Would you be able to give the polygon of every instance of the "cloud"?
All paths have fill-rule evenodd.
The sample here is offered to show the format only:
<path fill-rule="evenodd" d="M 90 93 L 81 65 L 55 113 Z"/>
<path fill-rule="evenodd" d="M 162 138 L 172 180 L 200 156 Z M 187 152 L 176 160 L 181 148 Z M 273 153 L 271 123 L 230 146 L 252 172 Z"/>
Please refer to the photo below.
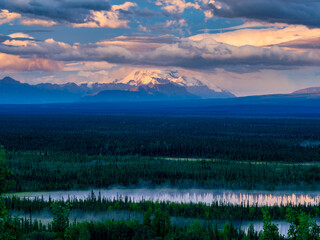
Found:
<path fill-rule="evenodd" d="M 110 10 L 111 11 L 90 11 L 90 16 L 86 18 L 84 23 L 76 23 L 71 25 L 74 27 L 78 27 L 99 28 L 113 28 L 111 29 L 120 28 L 129 28 L 128 23 L 129 23 L 128 19 L 120 19 L 120 16 L 131 8 L 137 6 L 137 4 L 132 2 L 126 2 L 120 5 L 113 5 Z"/>
<path fill-rule="evenodd" d="M 200 5 L 198 3 L 188 2 L 184 1 L 186 0 L 157 0 L 155 5 L 162 6 L 162 10 L 163 9 L 170 13 L 182 13 L 188 8 L 200 9 Z"/>
<path fill-rule="evenodd" d="M 213 17 L 213 13 L 211 5 L 215 3 L 215 0 L 196 0 L 192 1 L 180 0 L 157 0 L 155 5 L 161 6 L 162 9 L 171 14 L 177 14 L 175 15 L 182 14 L 187 9 L 194 9 L 203 11 L 206 20 L 207 20 Z"/>
<path fill-rule="evenodd" d="M 128 20 L 120 20 L 118 15 L 119 14 L 115 12 L 103 11 L 92 11 L 89 20 L 84 23 L 74 24 L 71 25 L 74 27 L 78 27 L 97 28 L 129 28 L 128 24 Z"/>
<path fill-rule="evenodd" d="M 316 28 L 310 29 L 304 26 L 300 25 L 291 25 L 282 27 L 284 26 L 279 27 L 275 26 L 266 28 L 258 29 L 242 29 L 235 31 L 231 31 L 223 33 L 211 34 L 201 34 L 190 37 L 191 40 L 197 41 L 206 38 L 212 38 L 217 41 L 236 46 L 243 46 L 247 45 L 258 46 L 265 46 L 276 45 L 284 43 L 290 41 L 301 39 L 306 39 L 320 37 L 320 29 Z M 244 25 L 247 26 L 247 24 Z"/>
<path fill-rule="evenodd" d="M 97 11 L 109 11 L 111 7 L 108 1 L 92 0 L 2 0 L 0 3 L 0 8 L 5 9 L 11 12 L 17 13 L 27 17 L 39 19 L 51 20 L 56 22 L 65 23 L 65 22 L 72 23 L 83 23 L 92 10 Z"/>
<path fill-rule="evenodd" d="M 288 77 L 287 71 L 262 70 L 258 72 L 241 73 L 231 72 L 226 71 L 222 69 L 217 69 L 212 72 L 206 72 L 194 73 L 196 76 L 200 75 L 203 82 L 209 86 L 213 84 L 217 85 L 222 88 L 227 89 L 238 96 L 258 95 L 269 94 L 289 93 L 298 89 L 304 84 L 299 85 Z"/>
<path fill-rule="evenodd" d="M 121 10 L 128 11 L 130 8 L 138 6 L 137 5 L 137 4 L 133 2 L 125 2 L 125 3 L 118 5 L 112 5 L 111 9 L 113 10 L 111 11 L 116 11 Z"/>
<path fill-rule="evenodd" d="M 22 25 L 31 26 L 35 26 L 50 27 L 58 25 L 58 23 L 54 21 L 50 20 L 39 19 L 29 18 L 23 18 L 25 19 L 21 19 L 20 22 Z"/>
<path fill-rule="evenodd" d="M 122 4 L 111 6 L 108 1 L 100 0 L 21 0 L 2 0 L 0 3 L 0 8 L 4 10 L 0 14 L 0 24 L 12 21 L 17 18 L 20 18 L 20 24 L 30 26 L 37 26 L 50 27 L 58 25 L 66 25 L 76 27 L 99 28 L 128 28 L 129 19 L 125 19 L 126 15 L 125 12 L 131 8 L 137 6 L 137 4 L 133 2 L 126 2 Z"/>
<path fill-rule="evenodd" d="M 156 66 L 175 66 L 187 68 L 215 68 L 219 67 L 232 69 L 235 65 L 240 68 L 247 66 L 252 69 L 267 68 L 272 68 L 308 65 L 316 65 L 320 63 L 319 55 L 311 52 L 297 53 L 286 51 L 276 46 L 268 48 L 264 48 L 251 46 L 243 46 L 239 47 L 217 42 L 214 40 L 209 38 L 198 41 L 193 41 L 186 39 L 178 43 L 161 47 L 156 49 L 151 53 L 145 56 L 144 63 L 152 63 Z"/>
<path fill-rule="evenodd" d="M 119 46 L 124 48 L 135 53 L 138 53 L 149 52 L 155 49 L 165 45 L 175 43 L 179 41 L 180 41 L 178 37 L 171 35 L 163 35 L 159 36 L 149 35 L 131 35 L 129 36 L 120 36 L 115 38 L 102 41 L 97 43 L 100 46 Z"/>
<path fill-rule="evenodd" d="M 242 18 L 252 20 L 274 23 L 299 24 L 311 27 L 320 27 L 320 2 L 313 0 L 241 0 L 217 0 L 214 2 L 209 4 L 208 7 L 212 9 L 213 13 L 216 17 L 231 18 Z"/>
<path fill-rule="evenodd" d="M 107 70 L 107 69 L 109 70 L 114 67 L 116 66 L 116 65 L 105 62 L 76 62 L 72 63 L 66 63 L 64 66 L 63 71 L 90 71 Z"/>
<path fill-rule="evenodd" d="M 2 9 L 0 13 L 0 25 L 11 22 L 21 17 L 21 15 L 17 13 L 11 12 L 7 11 L 9 10 Z"/>
<path fill-rule="evenodd" d="M 279 46 L 284 47 L 295 49 L 299 51 L 299 50 L 304 49 L 302 50 L 320 49 L 320 37 L 314 37 L 312 38 L 304 38 L 290 41 L 279 44 Z"/>
<path fill-rule="evenodd" d="M 46 59 L 40 59 L 36 57 L 31 58 L 29 59 L 25 59 L 21 58 L 18 56 L 16 56 L 0 53 L 0 71 L 13 72 L 30 72 L 34 71 L 49 72 L 54 72 L 59 71 L 63 69 L 63 63 L 58 62 Z"/>
<path fill-rule="evenodd" d="M 189 39 L 179 39 L 176 43 L 164 44 L 152 50 L 137 52 L 132 51 L 123 46 L 113 45 L 106 42 L 100 42 L 92 44 L 78 44 L 71 45 L 61 42 L 57 42 L 52 39 L 48 39 L 43 42 L 29 41 L 25 41 L 26 45 L 20 46 L 0 43 L 0 52 L 8 54 L 12 54 L 27 57 L 37 56 L 39 58 L 48 59 L 56 61 L 93 61 L 95 62 L 104 61 L 115 64 L 179 67 L 193 69 L 210 69 L 221 68 L 239 71 L 247 70 L 256 71 L 259 69 L 274 69 L 307 66 L 314 66 L 320 64 L 320 56 L 319 52 L 299 52 L 287 51 L 277 46 L 265 48 L 252 46 L 244 46 L 238 47 L 223 43 L 220 43 L 211 38 L 207 38 L 197 41 Z M 145 44 L 141 43 L 140 49 Z"/>
<path fill-rule="evenodd" d="M 29 35 L 28 34 L 19 32 L 20 33 L 15 33 L 8 35 L 0 35 L 0 43 L 3 43 L 7 45 L 18 46 L 26 46 L 28 41 L 38 41 Z"/>

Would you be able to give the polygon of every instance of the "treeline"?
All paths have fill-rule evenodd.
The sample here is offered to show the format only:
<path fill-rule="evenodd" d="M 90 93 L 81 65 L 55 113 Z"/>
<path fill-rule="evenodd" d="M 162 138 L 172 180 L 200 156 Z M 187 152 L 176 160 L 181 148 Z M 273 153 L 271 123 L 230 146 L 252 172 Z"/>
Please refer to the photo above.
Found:
<path fill-rule="evenodd" d="M 121 157 L 115 156 L 91 156 L 60 152 L 61 153 L 38 152 L 12 153 L 8 153 L 9 168 L 15 173 L 9 177 L 9 191 L 67 190 L 72 189 L 105 188 L 114 185 L 128 186 L 133 185 L 154 186 L 164 184 L 179 187 L 194 187 L 240 189 L 265 189 L 269 190 L 278 189 L 318 189 L 320 180 L 320 165 L 307 164 L 303 165 L 297 164 L 269 163 L 256 163 L 233 161 L 212 160 L 206 161 L 167 160 L 154 158 L 134 156 Z"/>
<path fill-rule="evenodd" d="M 250 206 L 246 203 L 242 203 L 238 205 L 227 204 L 215 202 L 209 205 L 202 203 L 185 203 L 163 202 L 141 201 L 135 202 L 128 198 L 113 200 L 103 198 L 99 196 L 92 195 L 85 199 L 79 199 L 75 198 L 69 199 L 65 199 L 73 206 L 72 209 L 93 212 L 101 212 L 115 210 L 124 210 L 143 213 L 147 211 L 154 213 L 156 209 L 160 209 L 165 212 L 167 212 L 170 216 L 188 218 L 194 218 L 208 220 L 226 220 L 230 221 L 241 220 L 261 220 L 263 216 L 262 214 L 262 210 L 267 210 L 272 219 L 279 220 L 284 220 L 289 209 L 299 212 L 303 212 L 312 217 L 320 217 L 320 205 L 316 206 L 309 206 L 304 204 L 296 206 L 268 206 L 260 207 L 256 205 L 254 206 Z M 53 200 L 46 201 L 42 198 L 36 198 L 32 199 L 28 198 L 21 198 L 13 196 L 4 198 L 4 201 L 7 209 L 11 211 L 22 211 L 29 214 L 40 212 L 45 209 L 49 210 Z M 64 201 L 57 201 L 62 205 Z"/>
<path fill-rule="evenodd" d="M 0 143 L 4 145 L 7 150 L 15 152 L 34 151 L 52 152 L 52 151 L 77 153 L 91 155 L 131 155 L 185 157 L 205 157 L 236 160 L 269 161 L 302 162 L 320 161 L 320 146 L 307 147 L 299 145 L 306 140 L 315 141 L 320 140 L 320 121 L 309 119 L 220 119 L 197 117 L 190 118 L 166 117 L 103 116 L 96 116 L 38 115 L 0 115 Z"/>
<path fill-rule="evenodd" d="M 65 240 L 91 239 L 96 240 L 118 240 L 143 239 L 148 240 L 165 239 L 212 240 L 281 240 L 287 239 L 289 240 L 320 240 L 320 228 L 315 221 L 310 218 L 307 214 L 290 209 L 287 210 L 286 219 L 290 226 L 286 237 L 280 234 L 277 225 L 273 224 L 269 212 L 263 209 L 263 230 L 257 233 L 252 224 L 246 232 L 240 229 L 235 228 L 232 224 L 226 223 L 223 229 L 218 229 L 217 225 L 212 226 L 208 225 L 203 225 L 198 221 L 188 226 L 181 227 L 171 224 L 168 213 L 158 208 L 155 209 L 154 216 L 151 216 L 151 211 L 145 211 L 142 224 L 136 220 L 132 221 L 128 220 L 118 222 L 109 220 L 104 222 L 85 222 L 79 223 L 75 222 L 70 225 L 68 215 L 70 208 L 55 202 L 52 205 L 54 216 L 54 220 L 46 226 L 37 221 L 25 219 L 16 220 L 17 231 L 15 232 L 14 239 L 37 240 L 41 239 L 46 240 L 56 239 Z"/>
<path fill-rule="evenodd" d="M 119 222 L 110 220 L 103 222 L 84 222 L 80 223 L 74 222 L 70 224 L 61 232 L 55 230 L 53 224 L 51 223 L 44 225 L 39 221 L 26 218 L 21 218 L 17 226 L 16 239 L 27 240 L 54 240 L 58 239 L 63 240 L 80 240 L 78 239 L 93 240 L 154 240 L 167 239 L 173 240 L 177 239 L 203 240 L 207 239 L 218 240 L 258 240 L 262 234 L 255 231 L 252 225 L 248 232 L 238 229 L 231 224 L 226 223 L 223 229 L 218 229 L 217 225 L 211 226 L 204 226 L 197 222 L 191 225 L 185 227 L 181 227 L 171 224 L 170 220 L 166 212 L 157 209 L 157 211 L 152 219 L 148 212 L 145 213 L 143 223 L 139 223 L 138 221 L 124 220 Z"/>

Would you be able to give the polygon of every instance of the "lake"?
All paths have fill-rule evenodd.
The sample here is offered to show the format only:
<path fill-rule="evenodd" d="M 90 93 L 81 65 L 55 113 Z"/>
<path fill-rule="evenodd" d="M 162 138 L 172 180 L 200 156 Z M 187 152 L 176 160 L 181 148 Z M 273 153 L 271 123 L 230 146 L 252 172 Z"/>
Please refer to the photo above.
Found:
<path fill-rule="evenodd" d="M 230 190 L 217 190 L 195 189 L 156 188 L 121 188 L 117 188 L 103 189 L 83 190 L 36 192 L 31 192 L 9 193 L 4 196 L 10 196 L 14 195 L 20 197 L 32 198 L 39 197 L 43 197 L 47 202 L 50 198 L 53 200 L 58 200 L 71 198 L 84 199 L 91 195 L 93 193 L 96 197 L 100 194 L 102 198 L 113 200 L 114 199 L 122 199 L 126 197 L 136 202 L 144 200 L 157 201 L 166 201 L 180 203 L 200 203 L 210 204 L 214 202 L 237 205 L 241 204 L 245 204 L 263 206 L 267 206 L 286 205 L 290 203 L 294 205 L 304 204 L 309 205 L 320 205 L 320 192 L 318 191 L 301 192 L 279 191 L 252 191 Z"/>
<path fill-rule="evenodd" d="M 76 220 L 78 222 L 88 221 L 99 222 L 103 222 L 107 220 L 121 221 L 122 220 L 136 220 L 141 223 L 143 222 L 143 214 L 138 212 L 134 212 L 118 210 L 105 211 L 101 212 L 84 211 L 78 210 L 71 210 L 69 219 L 71 223 Z M 192 218 L 172 217 L 170 218 L 172 225 L 183 226 L 188 226 L 195 223 L 196 220 L 202 225 L 217 225 L 219 229 L 223 229 L 224 226 L 227 221 L 225 220 L 208 220 Z M 32 219 L 40 221 L 45 225 L 49 223 L 53 220 L 53 215 L 48 210 L 44 210 L 37 213 L 30 214 L 18 211 L 13 211 L 11 215 L 29 219 L 31 215 Z M 239 228 L 247 232 L 251 224 L 253 225 L 255 230 L 259 232 L 259 231 L 263 230 L 263 225 L 262 221 L 256 221 L 228 221 L 231 223 L 237 228 Z M 278 226 L 280 234 L 286 236 L 290 226 L 288 222 L 282 221 L 272 221 Z"/>

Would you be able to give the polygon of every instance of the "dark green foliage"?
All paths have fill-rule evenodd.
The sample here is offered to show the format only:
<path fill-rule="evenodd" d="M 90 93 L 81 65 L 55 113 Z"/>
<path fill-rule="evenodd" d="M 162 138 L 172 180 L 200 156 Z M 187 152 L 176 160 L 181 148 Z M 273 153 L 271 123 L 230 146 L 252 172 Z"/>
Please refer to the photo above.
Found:
<path fill-rule="evenodd" d="M 267 210 L 262 210 L 263 214 L 263 230 L 259 240 L 278 240 L 282 239 L 282 238 L 279 233 L 278 227 L 274 224 L 271 221 L 271 217 L 268 212 Z"/>
<path fill-rule="evenodd" d="M 9 180 L 10 191 L 31 191 L 63 189 L 85 189 L 91 187 L 105 188 L 114 185 L 138 185 L 142 182 L 152 185 L 168 184 L 174 186 L 240 189 L 318 189 L 320 181 L 320 146 L 309 147 L 300 145 L 304 140 L 316 141 L 320 139 L 320 121 L 309 119 L 226 119 L 200 118 L 113 116 L 75 116 L 61 115 L 57 116 L 13 115 L 0 115 L 0 141 L 9 151 L 8 155 L 10 167 L 15 173 Z M 163 160 L 168 157 L 199 158 L 203 161 L 179 161 Z M 209 161 L 205 158 L 213 158 Z"/>
<path fill-rule="evenodd" d="M 46 231 L 41 232 L 35 231 L 28 234 L 25 234 L 22 238 L 22 240 L 56 240 L 56 238 L 54 234 L 55 233 L 49 232 L 44 232 Z"/>
<path fill-rule="evenodd" d="M 170 232 L 171 228 L 170 218 L 168 213 L 161 210 L 157 204 L 154 213 L 154 217 L 153 217 L 151 226 L 157 237 L 161 237 L 164 238 Z"/>
<path fill-rule="evenodd" d="M 307 214 L 303 212 L 299 212 L 288 207 L 287 212 L 287 220 L 290 224 L 290 228 L 288 232 L 288 235 L 289 239 L 296 240 L 319 240 L 320 238 L 320 227 L 316 224 L 315 220 L 312 220 Z"/>
<path fill-rule="evenodd" d="M 0 148 L 0 194 L 4 192 L 7 179 L 10 191 L 28 191 L 39 190 L 103 188 L 113 185 L 144 185 L 155 186 L 163 184 L 172 186 L 245 189 L 319 189 L 320 177 L 320 146 L 301 146 L 304 140 L 316 141 L 320 140 L 320 120 L 306 119 L 226 119 L 200 118 L 112 116 L 30 115 L 0 115 L 0 141 L 8 150 L 8 166 L 15 173 L 7 178 L 8 170 L 4 158 L 4 151 Z M 261 207 L 243 205 L 236 206 L 214 203 L 209 206 L 202 204 L 153 203 L 146 201 L 135 204 L 128 199 L 121 201 L 109 201 L 105 199 L 90 198 L 85 200 L 72 200 L 73 208 L 88 211 L 105 211 L 109 209 L 137 211 L 144 213 L 144 222 L 130 221 L 96 223 L 90 222 L 68 224 L 69 206 L 59 201 L 53 204 L 54 221 L 46 226 L 31 219 L 12 219 L 1 204 L 0 239 L 16 239 L 23 233 L 23 239 L 146 239 L 207 239 L 230 240 L 282 239 L 271 219 L 282 219 L 286 217 L 291 224 L 289 235 L 290 239 L 319 239 L 319 226 L 308 218 L 319 216 L 319 207 L 299 206 L 287 211 L 287 207 L 268 207 L 265 212 L 261 212 Z M 259 235 L 251 226 L 247 234 L 230 224 L 219 230 L 216 226 L 203 225 L 198 222 L 186 227 L 179 227 L 171 224 L 169 216 L 190 217 L 209 220 L 216 219 L 240 220 L 245 219 L 263 219 L 265 229 Z M 9 198 L 4 200 L 7 208 L 32 212 L 51 208 L 50 204 L 40 199 L 33 200 Z M 199 158 L 189 161 L 173 159 L 172 158 Z"/>
<path fill-rule="evenodd" d="M 70 208 L 71 206 L 69 202 L 64 203 L 58 202 L 52 202 L 51 205 L 51 211 L 53 214 L 52 229 L 56 234 L 57 239 L 64 239 L 64 236 L 69 225 L 69 220 Z"/>
<path fill-rule="evenodd" d="M 128 155 L 190 157 L 207 157 L 236 160 L 302 162 L 320 161 L 320 147 L 303 147 L 299 144 L 305 140 L 320 140 L 320 121 L 311 119 L 233 119 L 194 117 L 152 117 L 118 116 L 52 115 L 0 115 L 0 142 L 10 151 L 40 151 L 45 152 L 50 151 L 69 152 L 92 155 L 102 154 L 107 155 Z"/>
<path fill-rule="evenodd" d="M 88 222 L 72 225 L 69 230 L 69 238 L 72 240 L 80 239 L 109 240 L 130 240 L 165 239 L 204 240 L 208 239 L 219 240 L 241 240 L 247 235 L 241 231 L 236 229 L 232 226 L 227 226 L 222 230 L 218 230 L 210 226 L 204 227 L 196 223 L 193 225 L 183 228 L 169 225 L 169 229 L 166 233 L 161 230 L 158 234 L 155 233 L 155 229 L 144 226 L 134 221 L 123 221 L 119 222 L 107 221 L 103 223 L 96 223 Z"/>
<path fill-rule="evenodd" d="M 85 199 L 78 199 L 74 198 L 69 200 L 74 210 L 81 210 L 85 212 L 101 212 L 111 210 L 123 210 L 144 213 L 144 225 L 151 226 L 151 216 L 158 208 L 167 213 L 171 216 L 187 218 L 195 218 L 207 220 L 228 220 L 232 221 L 241 220 L 261 220 L 263 217 L 262 211 L 263 209 L 267 210 L 272 219 L 279 220 L 283 220 L 287 219 L 287 214 L 288 208 L 298 212 L 303 212 L 312 217 L 320 217 L 320 205 L 316 206 L 301 205 L 293 207 L 291 206 L 278 206 L 266 207 L 250 206 L 246 204 L 233 205 L 214 202 L 210 206 L 202 203 L 186 203 L 160 202 L 156 203 L 149 201 L 134 202 L 127 198 L 120 200 L 110 200 L 99 197 L 90 196 Z M 44 209 L 50 209 L 51 201 L 47 202 L 40 198 L 33 199 L 13 197 L 9 197 L 4 199 L 8 210 L 22 211 L 29 214 L 40 212 Z"/>
<path fill-rule="evenodd" d="M 0 144 L 0 239 L 3 240 L 14 240 L 19 238 L 20 236 L 19 220 L 15 218 L 13 218 L 9 215 L 2 198 L 2 194 L 3 194 L 6 188 L 6 180 L 10 172 L 7 167 L 6 154 L 4 149 Z"/>
<path fill-rule="evenodd" d="M 218 229 L 216 225 L 204 224 L 197 221 L 188 226 L 182 227 L 170 224 L 169 214 L 162 207 L 162 203 L 155 203 L 153 206 L 149 204 L 149 209 L 144 214 L 144 219 L 142 224 L 137 221 L 129 221 L 131 220 L 117 222 L 109 220 L 103 223 L 101 222 L 96 223 L 90 222 L 76 223 L 72 223 L 65 231 L 62 238 L 68 239 L 111 239 L 119 239 L 191 239 L 189 240 L 206 239 L 231 240 L 236 239 L 243 240 L 274 239 L 285 239 L 279 234 L 277 226 L 271 222 L 272 217 L 269 213 L 269 209 L 272 213 L 273 208 L 262 209 L 264 226 L 262 231 L 258 234 L 251 225 L 247 233 L 235 228 L 232 224 L 226 223 L 223 229 Z M 289 205 L 286 211 L 288 221 L 291 225 L 288 235 L 288 239 L 297 240 L 319 240 L 320 236 L 320 230 L 318 225 L 306 214 L 297 210 L 291 209 Z M 21 231 L 24 233 L 23 239 L 48 239 L 52 239 L 52 232 L 55 231 L 54 223 L 51 223 L 47 226 L 42 225 L 40 222 L 29 219 L 22 219 L 20 226 Z M 118 208 L 121 210 L 124 204 L 117 202 Z M 58 207 L 61 203 L 57 203 Z"/>
<path fill-rule="evenodd" d="M 269 163 L 256 163 L 222 160 L 195 161 L 177 160 L 167 160 L 156 158 L 133 156 L 117 157 L 96 155 L 92 156 L 69 153 L 39 152 L 30 152 L 18 153 L 8 152 L 10 167 L 15 173 L 9 178 L 10 183 L 9 188 L 10 191 L 68 190 L 73 189 L 104 188 L 114 185 L 121 185 L 125 186 L 142 184 L 152 186 L 164 184 L 173 186 L 190 187 L 222 188 L 233 189 L 266 189 L 270 190 L 277 189 L 319 189 L 320 177 L 320 164 L 305 164 Z"/>

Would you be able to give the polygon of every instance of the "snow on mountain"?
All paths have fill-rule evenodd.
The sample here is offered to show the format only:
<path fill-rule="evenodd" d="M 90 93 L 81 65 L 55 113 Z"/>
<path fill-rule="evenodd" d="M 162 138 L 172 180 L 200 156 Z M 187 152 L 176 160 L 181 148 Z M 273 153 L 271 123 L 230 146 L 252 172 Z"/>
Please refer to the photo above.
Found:
<path fill-rule="evenodd" d="M 156 84 L 173 83 L 182 86 L 186 87 L 197 86 L 205 86 L 200 80 L 195 77 L 191 77 L 181 76 L 177 70 L 166 70 L 150 69 L 145 70 L 136 70 L 132 72 L 123 79 L 115 82 L 120 83 L 127 84 L 135 86 L 152 84 Z M 211 87 L 211 89 L 217 92 L 222 92 L 223 90 L 216 86 Z"/>

